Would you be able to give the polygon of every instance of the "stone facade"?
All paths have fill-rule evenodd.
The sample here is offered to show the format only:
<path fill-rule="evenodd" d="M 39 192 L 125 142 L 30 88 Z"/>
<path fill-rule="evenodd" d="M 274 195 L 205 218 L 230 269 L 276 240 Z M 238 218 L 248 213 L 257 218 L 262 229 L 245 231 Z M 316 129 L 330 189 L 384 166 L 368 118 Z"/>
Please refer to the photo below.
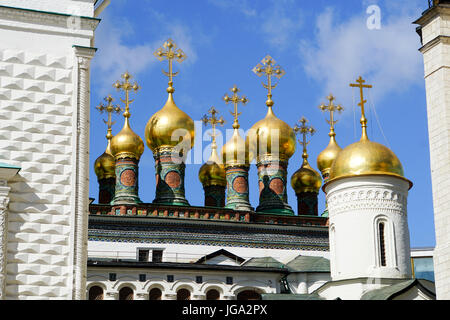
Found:
<path fill-rule="evenodd" d="M 434 6 L 423 13 L 422 17 L 415 22 L 420 25 L 420 33 L 423 46 L 420 50 L 423 55 L 425 80 L 430 152 L 430 159 L 432 183 L 436 245 L 434 256 L 436 288 L 437 299 L 450 299 L 450 200 L 450 103 L 450 4 L 442 3 Z"/>
<path fill-rule="evenodd" d="M 22 170 L 10 183 L 10 200 L 9 204 L 5 294 L 5 299 L 84 299 L 87 251 L 85 245 L 87 236 L 89 131 L 89 64 L 95 50 L 90 48 L 95 29 L 100 20 L 93 18 L 94 12 L 93 3 L 85 1 L 16 1 L 8 0 L 1 3 L 10 7 L 0 7 L 0 109 L 0 146 L 3 151 L 0 155 L 0 160 L 12 165 L 20 166 Z M 79 10 L 84 17 L 74 16 Z"/>

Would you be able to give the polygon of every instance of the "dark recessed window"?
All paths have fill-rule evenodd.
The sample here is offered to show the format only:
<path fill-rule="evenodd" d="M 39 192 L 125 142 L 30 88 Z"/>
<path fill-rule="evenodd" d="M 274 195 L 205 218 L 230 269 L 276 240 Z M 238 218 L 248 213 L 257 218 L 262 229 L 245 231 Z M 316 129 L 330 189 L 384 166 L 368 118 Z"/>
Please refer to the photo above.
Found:
<path fill-rule="evenodd" d="M 167 281 L 169 282 L 173 282 L 174 280 L 174 276 L 172 275 L 167 275 Z"/>
<path fill-rule="evenodd" d="M 148 262 L 149 260 L 149 250 L 147 249 L 139 249 L 138 252 L 138 261 L 141 262 Z"/>
<path fill-rule="evenodd" d="M 380 255 L 380 260 L 381 266 L 386 266 L 386 255 L 385 236 L 385 225 L 384 223 L 380 223 L 379 226 L 379 237 Z"/>
<path fill-rule="evenodd" d="M 112 281 L 116 281 L 117 277 L 116 273 L 109 273 L 109 280 Z"/>
<path fill-rule="evenodd" d="M 152 262 L 162 262 L 163 250 L 152 250 Z"/>
<path fill-rule="evenodd" d="M 226 277 L 226 284 L 230 285 L 233 284 L 233 277 Z"/>
<path fill-rule="evenodd" d="M 145 282 L 146 280 L 146 274 L 139 274 L 139 281 L 141 282 Z"/>
<path fill-rule="evenodd" d="M 203 281 L 202 276 L 196 276 L 196 283 L 202 283 Z"/>

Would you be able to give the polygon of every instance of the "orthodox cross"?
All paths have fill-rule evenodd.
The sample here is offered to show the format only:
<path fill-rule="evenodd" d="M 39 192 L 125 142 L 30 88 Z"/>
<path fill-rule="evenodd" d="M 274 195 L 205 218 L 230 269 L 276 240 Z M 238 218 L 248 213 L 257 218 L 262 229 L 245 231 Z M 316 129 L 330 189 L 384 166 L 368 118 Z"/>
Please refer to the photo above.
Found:
<path fill-rule="evenodd" d="M 276 65 L 276 62 L 271 56 L 267 55 L 261 62 L 261 63 L 254 67 L 252 70 L 256 75 L 260 77 L 264 75 L 267 76 L 267 84 L 263 83 L 263 87 L 268 90 L 268 99 L 265 104 L 269 107 L 272 107 L 274 103 L 271 98 L 272 98 L 272 90 L 276 87 L 278 83 L 272 85 L 272 75 L 279 79 L 285 75 L 285 71 L 278 65 Z"/>
<path fill-rule="evenodd" d="M 125 113 L 124 111 L 123 115 L 125 118 L 129 118 L 130 116 L 129 108 L 130 104 L 135 100 L 129 100 L 129 91 L 134 90 L 132 91 L 137 92 L 140 88 L 140 87 L 135 81 L 133 85 L 128 81 L 133 77 L 127 72 L 126 72 L 121 76 L 125 81 L 121 82 L 120 83 L 118 79 L 113 85 L 118 91 L 123 90 L 125 93 L 125 100 L 124 100 L 120 98 L 120 99 L 125 105 Z"/>
<path fill-rule="evenodd" d="M 108 120 L 103 120 L 105 124 L 107 124 L 108 129 L 106 137 L 108 140 L 112 138 L 112 125 L 115 124 L 115 121 L 112 121 L 112 114 L 115 113 L 119 114 L 122 110 L 119 106 L 113 105 L 112 104 L 113 99 L 114 100 L 109 94 L 108 96 L 103 99 L 107 102 L 106 106 L 102 103 L 95 108 L 98 109 L 100 113 L 106 112 L 108 115 Z"/>
<path fill-rule="evenodd" d="M 336 112 L 341 113 L 344 109 L 340 104 L 336 106 L 333 102 L 335 98 L 331 93 L 327 98 L 330 104 L 326 105 L 322 104 L 318 107 L 323 111 L 328 111 L 330 114 L 330 120 L 325 119 L 327 123 L 330 124 L 330 131 L 329 135 L 330 137 L 335 136 L 334 127 L 334 126 L 338 121 L 339 120 L 334 120 L 334 113 Z"/>
<path fill-rule="evenodd" d="M 365 116 L 365 113 L 364 104 L 368 101 L 364 100 L 363 92 L 363 88 L 372 88 L 372 85 L 368 85 L 364 84 L 366 80 L 363 80 L 361 76 L 356 80 L 357 84 L 350 84 L 351 87 L 356 87 L 360 88 L 360 97 L 361 101 L 358 105 L 362 108 L 361 109 L 362 114 L 360 122 L 362 126 L 363 130 L 363 136 L 366 135 L 367 120 Z"/>
<path fill-rule="evenodd" d="M 212 115 L 209 117 L 205 114 L 201 120 L 206 127 L 210 123 L 212 127 L 212 135 L 211 133 L 212 139 L 212 143 L 211 147 L 215 149 L 217 148 L 216 141 L 216 125 L 220 125 L 223 126 L 225 122 L 226 121 L 222 118 L 224 117 L 217 118 L 216 116 L 219 112 L 213 107 L 211 107 L 208 111 L 208 113 Z"/>
<path fill-rule="evenodd" d="M 169 78 L 169 88 L 166 90 L 170 93 L 174 93 L 173 82 L 173 77 L 177 75 L 179 72 L 173 73 L 173 59 L 180 63 L 187 58 L 186 54 L 179 48 L 177 46 L 173 40 L 169 38 L 163 45 L 163 47 L 161 47 L 154 52 L 154 55 L 157 57 L 159 61 L 168 60 L 169 64 L 169 72 L 162 70 L 163 74 Z"/>
<path fill-rule="evenodd" d="M 298 139 L 299 143 L 303 146 L 303 152 L 302 157 L 305 161 L 308 157 L 306 146 L 310 143 L 307 140 L 307 135 L 310 134 L 311 136 L 315 133 L 315 129 L 311 126 L 307 126 L 307 124 L 308 120 L 303 116 L 302 117 L 298 122 L 293 129 L 296 134 L 301 135 L 302 135 L 302 140 Z"/>
<path fill-rule="evenodd" d="M 246 96 L 239 97 L 237 93 L 241 90 L 235 85 L 229 90 L 234 94 L 231 97 L 227 94 L 224 95 L 223 99 L 226 103 L 227 104 L 230 102 L 232 102 L 234 106 L 234 112 L 229 111 L 234 117 L 233 129 L 238 129 L 239 127 L 238 118 L 241 114 L 242 113 L 238 113 L 238 104 L 241 103 L 244 105 L 249 101 L 246 97 Z"/>

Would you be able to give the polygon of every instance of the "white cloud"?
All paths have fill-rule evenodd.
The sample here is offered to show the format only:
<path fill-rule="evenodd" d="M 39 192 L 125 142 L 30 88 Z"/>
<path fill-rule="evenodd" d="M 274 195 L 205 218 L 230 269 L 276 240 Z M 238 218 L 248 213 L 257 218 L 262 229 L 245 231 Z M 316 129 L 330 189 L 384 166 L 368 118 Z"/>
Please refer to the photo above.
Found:
<path fill-rule="evenodd" d="M 357 78 L 361 76 L 374 86 L 371 94 L 375 101 L 394 91 L 399 92 L 423 81 L 423 65 L 422 58 L 418 50 L 420 45 L 418 35 L 414 32 L 415 26 L 411 24 L 418 12 L 414 10 L 407 12 L 397 11 L 390 15 L 384 15 L 382 10 L 381 30 L 368 30 L 366 20 L 369 16 L 363 13 L 341 22 L 336 22 L 336 12 L 329 7 L 316 19 L 316 31 L 312 40 L 308 40 L 300 42 L 300 54 L 304 69 L 309 76 L 323 84 L 323 97 L 332 91 L 339 101 L 351 104 L 352 100 L 352 90 L 349 86 L 350 82 L 354 83 Z M 354 93 L 358 100 L 358 92 Z"/>
<path fill-rule="evenodd" d="M 194 42 L 189 27 L 180 23 L 167 23 L 164 15 L 155 11 L 149 12 L 152 17 L 150 26 L 157 25 L 154 29 L 160 31 L 152 36 L 153 41 L 135 45 L 127 44 L 127 39 L 131 37 L 135 34 L 133 27 L 129 21 L 108 15 L 102 16 L 102 21 L 96 32 L 95 46 L 100 48 L 95 57 L 92 64 L 101 74 L 102 83 L 97 83 L 99 86 L 98 94 L 102 96 L 111 92 L 113 83 L 118 80 L 123 72 L 127 71 L 134 76 L 147 71 L 156 65 L 164 67 L 153 54 L 168 38 L 172 38 L 176 43 L 186 54 L 188 58 L 182 65 L 189 65 L 194 63 L 197 59 L 197 55 Z M 205 41 L 200 35 L 198 39 Z"/>

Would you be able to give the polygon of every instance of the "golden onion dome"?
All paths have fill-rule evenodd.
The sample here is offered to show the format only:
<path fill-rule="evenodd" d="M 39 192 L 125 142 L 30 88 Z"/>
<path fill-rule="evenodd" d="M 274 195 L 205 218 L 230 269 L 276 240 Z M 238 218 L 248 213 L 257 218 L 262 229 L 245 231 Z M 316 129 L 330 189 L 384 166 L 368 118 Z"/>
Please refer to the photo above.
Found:
<path fill-rule="evenodd" d="M 337 143 L 335 139 L 335 135 L 330 135 L 330 141 L 327 147 L 318 155 L 317 162 L 317 166 L 320 171 L 324 177 L 329 174 L 331 166 L 332 166 L 333 162 L 337 157 L 337 156 L 342 149 Z"/>
<path fill-rule="evenodd" d="M 330 170 L 330 175 L 328 183 L 335 179 L 358 176 L 365 175 L 386 175 L 398 177 L 408 182 L 412 187 L 412 182 L 405 178 L 402 164 L 395 154 L 390 149 L 379 143 L 373 142 L 368 139 L 365 127 L 363 127 L 363 133 L 360 141 L 352 144 L 341 150 L 333 163 Z"/>
<path fill-rule="evenodd" d="M 149 120 L 145 129 L 145 137 L 147 145 L 154 153 L 161 147 L 173 147 L 177 145 L 185 139 L 190 139 L 190 144 L 189 148 L 193 148 L 195 133 L 193 120 L 184 112 L 176 106 L 173 97 L 173 92 L 169 92 L 169 97 L 163 108 L 154 114 Z"/>
<path fill-rule="evenodd" d="M 225 166 L 238 165 L 249 165 L 249 155 L 245 140 L 241 137 L 238 130 L 238 126 L 234 128 L 233 135 L 227 143 L 223 146 L 221 151 L 223 162 Z"/>
<path fill-rule="evenodd" d="M 94 164 L 94 169 L 95 173 L 97 176 L 98 180 L 106 179 L 111 178 L 115 178 L 115 160 L 111 153 L 110 148 L 110 139 L 108 139 L 108 143 L 107 147 L 105 151 L 102 155 L 97 158 Z"/>
<path fill-rule="evenodd" d="M 199 171 L 199 179 L 204 187 L 215 185 L 222 186 L 226 186 L 227 182 L 226 181 L 226 176 L 225 172 L 224 167 L 220 162 L 217 152 L 215 148 L 213 148 L 212 153 L 210 157 L 207 162 L 202 165 Z"/>
<path fill-rule="evenodd" d="M 129 125 L 129 118 L 125 116 L 125 122 L 124 126 L 120 132 L 111 139 L 111 152 L 114 157 L 127 157 L 134 158 L 139 160 L 144 151 L 144 145 L 143 141 L 137 134 L 133 132 Z"/>
<path fill-rule="evenodd" d="M 266 155 L 272 155 L 278 152 L 280 160 L 288 160 L 294 153 L 296 149 L 296 140 L 294 131 L 289 125 L 275 116 L 271 106 L 269 106 L 265 118 L 259 121 L 252 126 L 246 140 L 249 149 L 250 161 L 256 157 L 257 161 L 259 157 Z M 274 141 L 278 140 L 278 150 L 276 150 L 276 145 L 272 149 L 272 138 Z M 267 148 L 263 147 L 267 144 Z"/>
<path fill-rule="evenodd" d="M 320 188 L 322 184 L 322 179 L 319 173 L 311 167 L 306 159 L 304 159 L 303 163 L 300 169 L 295 172 L 291 178 L 291 185 L 294 190 L 296 194 L 307 192 L 319 193 Z"/>

